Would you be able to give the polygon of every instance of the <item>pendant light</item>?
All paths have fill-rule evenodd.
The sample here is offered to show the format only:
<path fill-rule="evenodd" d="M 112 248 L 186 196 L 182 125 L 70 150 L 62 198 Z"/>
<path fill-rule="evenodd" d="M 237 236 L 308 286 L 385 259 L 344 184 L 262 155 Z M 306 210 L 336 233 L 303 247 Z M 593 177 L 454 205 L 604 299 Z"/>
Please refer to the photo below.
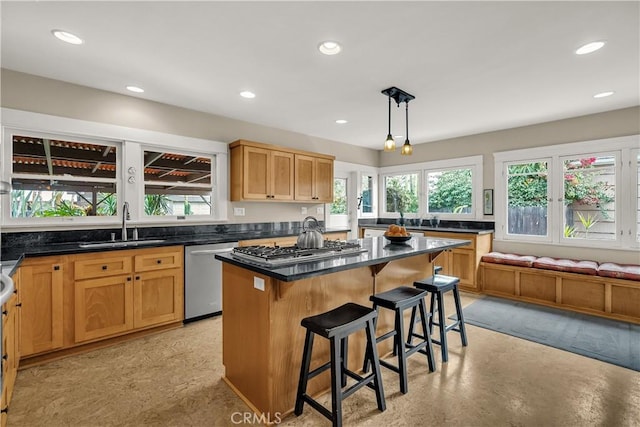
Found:
<path fill-rule="evenodd" d="M 396 146 L 395 141 L 391 133 L 391 98 L 395 100 L 398 107 L 404 102 L 406 107 L 406 139 L 401 151 L 402 155 L 412 155 L 412 147 L 409 141 L 408 132 L 408 102 L 416 98 L 414 96 L 396 87 L 391 87 L 382 91 L 382 93 L 388 97 L 389 101 L 388 132 L 387 138 L 384 145 L 384 151 L 395 151 Z"/>
<path fill-rule="evenodd" d="M 401 154 L 404 155 L 411 155 L 413 150 L 409 140 L 408 131 L 408 101 L 406 101 L 406 132 L 406 139 L 403 146 L 401 150 Z"/>
<path fill-rule="evenodd" d="M 390 152 L 391 151 L 395 151 L 396 147 L 395 141 L 391 133 L 391 98 L 389 95 L 388 100 L 388 134 L 386 140 L 384 144 L 384 151 Z"/>

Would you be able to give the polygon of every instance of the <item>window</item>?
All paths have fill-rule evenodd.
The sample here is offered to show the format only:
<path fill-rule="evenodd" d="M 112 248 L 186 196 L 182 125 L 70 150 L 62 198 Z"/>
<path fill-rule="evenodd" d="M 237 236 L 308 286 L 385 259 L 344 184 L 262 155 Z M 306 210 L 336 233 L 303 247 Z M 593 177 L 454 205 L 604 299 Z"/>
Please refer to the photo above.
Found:
<path fill-rule="evenodd" d="M 510 235 L 548 236 L 547 224 L 547 202 L 549 197 L 548 190 L 548 161 L 534 161 L 536 162 L 508 164 L 507 169 L 507 232 Z"/>
<path fill-rule="evenodd" d="M 384 179 L 384 213 L 399 213 L 403 215 L 407 213 L 415 214 L 418 213 L 419 204 L 418 200 L 419 196 L 418 189 L 418 173 L 412 173 L 408 174 L 385 175 Z"/>
<path fill-rule="evenodd" d="M 457 169 L 426 171 L 427 205 L 426 212 L 430 214 L 450 213 L 457 214 L 468 214 L 472 212 L 472 194 L 473 190 L 472 179 L 472 170 L 468 168 Z"/>
<path fill-rule="evenodd" d="M 361 185 L 360 192 L 359 207 L 361 214 L 374 214 L 374 204 L 375 178 L 372 174 L 361 174 Z"/>
<path fill-rule="evenodd" d="M 144 150 L 144 213 L 148 216 L 186 216 L 213 215 L 212 195 L 213 191 L 212 171 L 213 157 L 208 155 L 202 155 L 190 154 L 153 149 Z"/>
<path fill-rule="evenodd" d="M 566 157 L 562 158 L 563 170 L 563 191 L 564 211 L 563 238 L 571 239 L 616 240 L 615 207 L 615 169 L 616 159 L 614 155 L 594 155 L 581 157 Z"/>
<path fill-rule="evenodd" d="M 347 215 L 347 178 L 334 178 L 334 186 L 333 193 L 334 195 L 333 202 L 331 205 L 331 215 Z"/>
<path fill-rule="evenodd" d="M 640 246 L 640 173 L 638 169 L 638 135 L 541 147 L 494 154 L 496 161 L 496 240 L 534 241 L 594 248 L 617 248 L 624 249 Z M 607 151 L 596 151 L 606 146 Z"/>
<path fill-rule="evenodd" d="M 10 217 L 17 219 L 32 218 L 117 216 L 118 143 L 19 131 L 15 132 L 7 130 L 11 151 L 11 182 Z"/>

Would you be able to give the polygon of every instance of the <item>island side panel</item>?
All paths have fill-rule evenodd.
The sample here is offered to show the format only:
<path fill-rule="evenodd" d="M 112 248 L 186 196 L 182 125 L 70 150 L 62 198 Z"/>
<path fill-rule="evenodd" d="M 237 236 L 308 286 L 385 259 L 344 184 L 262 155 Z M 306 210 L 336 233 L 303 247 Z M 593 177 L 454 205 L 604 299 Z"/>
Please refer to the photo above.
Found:
<path fill-rule="evenodd" d="M 269 355 L 270 326 L 269 311 L 272 291 L 271 278 L 227 263 L 223 263 L 223 359 L 226 380 L 232 384 L 244 399 L 260 411 L 266 413 L 270 407 L 272 394 L 269 387 Z M 264 292 L 254 288 L 254 276 L 265 280 Z"/>
<path fill-rule="evenodd" d="M 274 281 L 275 290 L 272 294 L 271 321 L 271 349 L 272 359 L 271 372 L 273 400 L 273 411 L 284 413 L 292 411 L 294 406 L 306 331 L 300 324 L 303 318 L 325 312 L 348 302 L 352 302 L 371 307 L 369 298 L 373 290 L 373 279 L 370 267 L 360 267 L 351 270 L 324 275 L 292 282 L 284 282 Z M 365 343 L 364 330 L 349 337 L 349 368 L 356 372 L 361 369 L 364 355 Z M 317 335 L 314 341 L 311 370 L 330 360 L 329 341 Z M 307 394 L 316 395 L 330 389 L 330 370 L 323 373 L 309 381 Z"/>

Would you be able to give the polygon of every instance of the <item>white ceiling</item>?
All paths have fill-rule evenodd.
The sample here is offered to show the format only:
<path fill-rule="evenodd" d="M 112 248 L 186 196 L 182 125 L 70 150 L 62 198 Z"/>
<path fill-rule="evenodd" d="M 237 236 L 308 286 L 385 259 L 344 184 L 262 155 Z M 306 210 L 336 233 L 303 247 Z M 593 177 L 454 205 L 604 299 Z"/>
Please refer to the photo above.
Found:
<path fill-rule="evenodd" d="M 394 85 L 416 96 L 409 104 L 409 136 L 413 144 L 640 105 L 640 15 L 638 2 L 401 2 L 397 1 L 359 2 L 99 2 L 1 1 L 1 66 L 6 68 L 365 147 L 380 149 L 387 132 L 387 99 L 380 91 Z M 60 42 L 51 35 L 51 29 L 63 29 L 84 38 L 84 45 L 75 46 Z M 320 41 L 337 39 L 344 47 L 338 56 L 323 56 L 316 48 Z M 575 48 L 593 40 L 607 40 L 606 47 L 590 55 L 574 55 Z M 404 104 L 397 108 L 393 106 L 393 134 L 404 134 Z M 146 90 L 139 96 L 125 90 L 125 85 L 138 85 Z M 237 96 L 246 89 L 258 94 L 251 101 Z M 610 98 L 593 99 L 595 92 L 616 91 Z M 345 125 L 336 124 L 335 119 L 348 119 Z"/>

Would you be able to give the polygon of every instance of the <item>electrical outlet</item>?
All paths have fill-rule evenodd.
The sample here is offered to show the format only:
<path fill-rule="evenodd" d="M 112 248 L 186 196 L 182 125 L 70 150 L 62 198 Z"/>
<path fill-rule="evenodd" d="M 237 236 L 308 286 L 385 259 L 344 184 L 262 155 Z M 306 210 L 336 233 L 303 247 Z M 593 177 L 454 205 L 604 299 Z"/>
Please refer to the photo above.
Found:
<path fill-rule="evenodd" d="M 260 291 L 264 291 L 265 289 L 265 283 L 264 279 L 257 277 L 254 276 L 254 288 L 260 290 Z"/>
<path fill-rule="evenodd" d="M 235 207 L 234 208 L 234 216 L 245 216 L 245 208 Z"/>
<path fill-rule="evenodd" d="M 318 206 L 316 209 L 316 213 L 319 214 L 324 214 L 324 206 Z"/>
<path fill-rule="evenodd" d="M 301 214 L 307 214 L 308 212 L 308 211 L 307 207 L 301 207 Z"/>

